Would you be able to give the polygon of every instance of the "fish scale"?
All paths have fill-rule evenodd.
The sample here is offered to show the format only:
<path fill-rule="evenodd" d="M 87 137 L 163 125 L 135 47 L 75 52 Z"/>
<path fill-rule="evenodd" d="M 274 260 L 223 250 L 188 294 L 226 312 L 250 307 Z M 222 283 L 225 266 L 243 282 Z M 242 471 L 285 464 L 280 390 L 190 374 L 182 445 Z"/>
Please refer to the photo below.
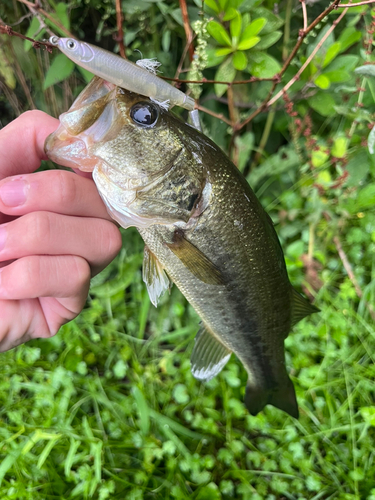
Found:
<path fill-rule="evenodd" d="M 233 352 L 240 359 L 248 374 L 245 403 L 250 412 L 255 415 L 270 403 L 297 418 L 298 409 L 294 388 L 285 368 L 284 341 L 294 323 L 317 310 L 295 291 L 289 281 L 282 250 L 271 220 L 243 176 L 217 145 L 195 129 L 179 120 L 171 113 L 141 96 L 115 87 L 97 78 L 88 85 L 73 105 L 71 115 L 67 112 L 58 130 L 46 140 L 46 151 L 50 158 L 63 165 L 78 167 L 83 157 L 86 171 L 90 164 L 98 190 L 111 216 L 124 227 L 135 226 L 145 242 L 144 277 L 152 303 L 156 305 L 161 295 L 169 286 L 169 278 L 178 287 L 200 316 L 202 323 L 196 339 L 191 358 L 193 375 L 202 380 L 208 380 L 219 373 Z M 134 118 L 133 109 L 142 109 L 143 123 Z M 79 117 L 80 102 L 84 103 L 81 123 Z M 103 99 L 103 85 L 107 90 L 109 99 Z M 67 134 L 67 128 L 76 131 L 75 135 Z M 93 93 L 99 96 L 97 100 L 89 100 Z M 93 124 L 86 130 L 83 122 Z M 91 104 L 93 109 L 91 118 L 88 111 Z M 105 111 L 108 105 L 112 114 Z"/>

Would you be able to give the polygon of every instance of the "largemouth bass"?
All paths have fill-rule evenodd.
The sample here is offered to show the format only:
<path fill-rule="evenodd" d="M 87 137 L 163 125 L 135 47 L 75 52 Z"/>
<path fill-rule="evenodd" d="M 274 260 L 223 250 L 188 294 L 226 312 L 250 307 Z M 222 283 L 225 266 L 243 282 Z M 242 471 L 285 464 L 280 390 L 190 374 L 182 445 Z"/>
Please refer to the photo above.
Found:
<path fill-rule="evenodd" d="M 62 165 L 92 172 L 99 192 L 111 216 L 123 227 L 135 226 L 145 242 L 143 275 L 152 303 L 156 306 L 160 296 L 173 281 L 202 318 L 191 357 L 192 374 L 200 380 L 208 380 L 218 374 L 234 352 L 249 373 L 244 403 L 254 416 L 269 403 L 295 417 L 299 415 L 294 388 L 285 368 L 284 341 L 295 322 L 318 310 L 295 291 L 289 281 L 282 250 L 272 222 L 241 173 L 216 144 L 199 132 L 147 98 L 120 88 L 96 77 L 81 93 L 69 111 L 60 116 L 60 127 L 46 139 L 45 151 L 52 160 Z"/>

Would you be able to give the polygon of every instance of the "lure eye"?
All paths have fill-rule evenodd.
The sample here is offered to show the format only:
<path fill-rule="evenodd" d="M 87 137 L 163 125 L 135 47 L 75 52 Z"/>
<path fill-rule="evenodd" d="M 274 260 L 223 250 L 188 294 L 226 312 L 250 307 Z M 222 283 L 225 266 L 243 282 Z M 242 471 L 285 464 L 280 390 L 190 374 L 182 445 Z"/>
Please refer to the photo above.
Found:
<path fill-rule="evenodd" d="M 130 116 L 135 123 L 144 127 L 152 127 L 156 124 L 159 114 L 158 110 L 156 106 L 148 102 L 139 102 L 132 107 L 130 111 Z"/>
<path fill-rule="evenodd" d="M 68 49 L 72 50 L 76 48 L 76 42 L 73 40 L 71 39 L 67 41 L 67 45 L 66 43 Z"/>

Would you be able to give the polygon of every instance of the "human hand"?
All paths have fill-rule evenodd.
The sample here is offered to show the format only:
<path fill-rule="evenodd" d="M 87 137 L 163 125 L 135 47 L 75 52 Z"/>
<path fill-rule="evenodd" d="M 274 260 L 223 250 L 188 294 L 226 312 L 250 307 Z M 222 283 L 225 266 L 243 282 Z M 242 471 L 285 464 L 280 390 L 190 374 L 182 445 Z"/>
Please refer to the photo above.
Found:
<path fill-rule="evenodd" d="M 44 139 L 57 128 L 57 120 L 40 111 L 28 111 L 0 131 L 0 351 L 4 351 L 33 338 L 49 337 L 57 333 L 60 327 L 77 316 L 83 308 L 88 294 L 90 278 L 99 272 L 111 262 L 121 248 L 121 236 L 118 229 L 111 220 L 92 180 L 68 171 L 56 170 L 33 173 L 40 165 L 41 160 L 47 159 L 44 150 Z"/>

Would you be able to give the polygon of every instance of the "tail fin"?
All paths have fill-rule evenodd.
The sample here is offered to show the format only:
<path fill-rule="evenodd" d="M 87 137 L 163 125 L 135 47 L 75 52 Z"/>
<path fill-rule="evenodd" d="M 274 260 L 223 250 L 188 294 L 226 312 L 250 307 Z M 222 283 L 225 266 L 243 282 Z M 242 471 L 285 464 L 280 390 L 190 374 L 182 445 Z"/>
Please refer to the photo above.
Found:
<path fill-rule="evenodd" d="M 252 385 L 248 382 L 246 389 L 245 400 L 245 404 L 250 413 L 255 416 L 258 413 L 268 404 L 270 404 L 284 411 L 295 418 L 299 417 L 298 405 L 293 384 L 289 377 L 286 377 L 284 386 L 279 386 L 274 389 L 266 389 L 262 387 Z"/>

